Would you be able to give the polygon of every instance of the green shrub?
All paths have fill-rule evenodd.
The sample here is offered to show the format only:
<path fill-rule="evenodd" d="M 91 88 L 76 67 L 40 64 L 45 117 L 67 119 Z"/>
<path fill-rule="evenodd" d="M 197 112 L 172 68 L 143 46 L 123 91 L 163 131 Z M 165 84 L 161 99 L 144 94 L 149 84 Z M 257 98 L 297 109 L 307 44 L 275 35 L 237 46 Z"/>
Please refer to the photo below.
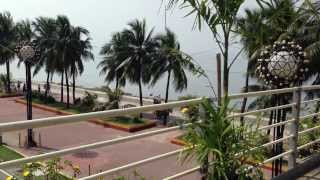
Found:
<path fill-rule="evenodd" d="M 198 118 L 199 114 L 199 105 L 197 104 L 192 104 L 190 105 L 184 106 L 179 109 L 183 112 L 183 113 L 187 115 L 188 118 L 192 121 L 196 120 Z M 189 95 L 185 95 L 187 96 L 182 96 L 178 98 L 179 101 L 188 100 L 198 98 L 197 96 Z"/>
<path fill-rule="evenodd" d="M 228 102 L 230 101 L 225 100 L 220 108 L 217 107 L 206 99 L 202 104 L 203 108 L 205 112 L 204 117 L 198 117 L 197 121 L 193 121 L 191 125 L 187 129 L 184 139 L 187 144 L 186 146 L 187 150 L 182 155 L 183 162 L 191 160 L 195 157 L 200 165 L 208 167 L 204 173 L 206 179 L 214 180 L 217 179 L 230 179 L 234 180 L 251 179 L 262 179 L 262 171 L 258 168 L 258 164 L 263 161 L 264 155 L 261 149 L 251 150 L 259 144 L 259 140 L 261 140 L 262 136 L 257 130 L 253 130 L 248 126 L 240 126 L 235 123 L 235 120 L 229 117 Z M 250 160 L 252 163 L 248 164 Z"/>
<path fill-rule="evenodd" d="M 37 91 L 33 91 L 32 94 L 32 98 L 37 99 L 38 99 L 43 102 L 46 103 L 51 104 L 56 103 L 56 100 L 53 96 L 49 95 L 46 96 L 46 95 L 42 93 Z"/>
<path fill-rule="evenodd" d="M 298 143 L 299 146 L 301 146 L 310 142 L 320 139 L 320 130 L 314 130 L 314 131 L 302 134 L 303 135 L 299 136 Z M 320 152 L 320 143 L 315 143 L 315 144 L 299 151 L 299 156 L 302 158 L 304 158 L 316 153 Z M 315 127 L 320 125 L 320 123 L 319 121 L 315 122 L 311 117 L 310 119 L 306 119 L 299 122 L 299 131 L 301 131 Z"/>

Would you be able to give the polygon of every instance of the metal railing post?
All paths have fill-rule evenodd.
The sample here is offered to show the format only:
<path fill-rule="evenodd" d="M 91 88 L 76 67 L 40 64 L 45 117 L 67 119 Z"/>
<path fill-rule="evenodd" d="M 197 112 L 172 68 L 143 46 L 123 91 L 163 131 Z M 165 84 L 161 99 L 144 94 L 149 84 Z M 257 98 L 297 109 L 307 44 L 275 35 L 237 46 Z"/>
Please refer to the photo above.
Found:
<path fill-rule="evenodd" d="M 3 143 L 3 137 L 1 131 L 0 134 L 0 147 Z"/>
<path fill-rule="evenodd" d="M 298 148 L 297 150 L 298 144 L 298 136 L 299 120 L 300 116 L 301 100 L 301 88 L 299 87 L 298 89 L 293 92 L 293 101 L 295 104 L 292 109 L 292 115 L 294 120 L 293 122 L 289 124 L 289 132 L 292 136 L 293 134 L 292 138 L 289 139 L 289 149 L 293 152 L 289 154 L 288 159 L 288 168 L 291 169 L 295 167 L 296 167 L 296 163 L 298 155 Z"/>

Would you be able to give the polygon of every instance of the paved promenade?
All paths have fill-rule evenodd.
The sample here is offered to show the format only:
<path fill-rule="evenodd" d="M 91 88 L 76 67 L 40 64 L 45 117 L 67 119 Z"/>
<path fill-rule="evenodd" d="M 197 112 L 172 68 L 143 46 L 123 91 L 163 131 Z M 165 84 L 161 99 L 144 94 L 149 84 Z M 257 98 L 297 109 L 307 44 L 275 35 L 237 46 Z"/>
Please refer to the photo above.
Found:
<path fill-rule="evenodd" d="M 96 149 L 80 153 L 68 155 L 62 158 L 70 160 L 81 167 L 82 176 L 88 175 L 88 166 L 91 165 L 91 173 L 95 173 L 101 170 L 105 170 L 113 168 L 146 158 L 179 149 L 180 147 L 170 143 L 171 138 L 177 136 L 181 133 L 177 131 L 140 139 L 103 148 Z M 119 137 L 127 136 L 132 134 L 125 132 L 104 127 L 87 122 L 81 122 L 72 124 L 62 125 L 43 128 L 35 129 L 35 138 L 39 143 L 39 134 L 41 134 L 41 148 L 26 149 L 18 147 L 18 135 L 20 132 L 23 140 L 25 136 L 25 131 L 17 132 L 4 133 L 4 142 L 21 152 L 27 155 L 32 155 L 86 144 L 95 142 L 108 140 Z M 148 179 L 160 179 L 164 177 L 172 175 L 195 166 L 192 162 L 182 166 L 177 160 L 178 157 L 172 157 L 166 159 L 125 171 L 126 176 L 132 175 L 135 170 Z M 4 98 L 0 100 L 0 123 L 24 120 L 26 107 L 23 105 L 15 103 L 13 98 Z M 34 118 L 58 116 L 56 114 L 33 108 Z M 181 179 L 188 180 L 192 180 L 197 179 L 198 175 L 197 173 Z M 145 131 L 155 130 L 159 128 L 154 128 Z"/>

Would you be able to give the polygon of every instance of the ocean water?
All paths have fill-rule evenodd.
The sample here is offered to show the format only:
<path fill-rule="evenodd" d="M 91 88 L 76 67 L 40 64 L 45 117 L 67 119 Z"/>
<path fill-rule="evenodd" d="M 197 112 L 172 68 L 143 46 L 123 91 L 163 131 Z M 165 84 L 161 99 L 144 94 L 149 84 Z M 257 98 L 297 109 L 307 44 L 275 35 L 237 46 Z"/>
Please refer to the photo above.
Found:
<path fill-rule="evenodd" d="M 109 41 L 112 33 L 119 31 L 126 27 L 127 23 L 136 18 L 141 19 L 145 18 L 149 30 L 154 27 L 154 33 L 157 34 L 163 31 L 166 26 L 176 33 L 182 50 L 192 56 L 203 68 L 207 73 L 216 90 L 216 55 L 219 51 L 210 30 L 204 25 L 201 31 L 192 28 L 194 21 L 194 17 L 183 17 L 189 10 L 184 10 L 176 9 L 167 13 L 167 22 L 165 25 L 163 7 L 161 10 L 161 0 L 157 1 L 144 0 L 134 1 L 122 0 L 109 2 L 96 0 L 79 3 L 75 0 L 66 1 L 62 0 L 51 0 L 45 1 L 33 0 L 18 7 L 15 5 L 22 2 L 15 0 L 5 2 L 0 8 L 0 11 L 10 11 L 15 21 L 27 18 L 31 20 L 37 17 L 42 16 L 54 17 L 59 14 L 64 14 L 68 16 L 72 24 L 85 27 L 89 30 L 92 41 L 95 61 L 85 63 L 85 70 L 81 77 L 77 78 L 77 84 L 82 86 L 91 88 L 106 85 L 103 77 L 99 76 L 99 70 L 96 65 L 102 60 L 99 51 L 103 44 Z M 213 96 L 213 92 L 208 86 L 209 84 L 205 78 L 192 76 L 189 72 L 188 77 L 188 88 L 182 92 L 175 92 L 171 87 L 170 94 L 170 99 L 175 99 L 179 96 L 190 94 L 200 96 Z M 242 54 L 232 67 L 230 74 L 230 92 L 235 93 L 239 92 L 243 86 L 247 60 L 246 55 Z M 165 96 L 165 91 L 166 79 L 165 76 L 153 87 L 144 84 L 143 91 L 144 96 L 148 96 L 151 94 Z M 17 61 L 11 62 L 11 71 L 14 79 L 24 80 L 25 76 L 25 71 L 23 66 L 17 68 Z M 237 37 L 233 37 L 234 44 L 230 50 L 231 59 L 235 56 L 241 47 Z M 134 95 L 138 95 L 138 86 L 134 84 L 128 84 L 123 90 Z M 46 75 L 42 70 L 38 75 L 34 76 L 34 81 L 45 81 Z M 255 6 L 253 0 L 247 0 L 241 9 L 250 8 Z M 0 66 L 0 73 L 5 73 L 5 66 Z M 55 76 L 53 80 L 59 83 L 59 77 Z M 36 10 L 33 4 L 37 4 Z M 83 12 L 89 12 L 84 16 Z M 109 86 L 114 87 L 113 82 Z M 73 5 L 77 2 L 77 6 Z"/>
<path fill-rule="evenodd" d="M 175 99 L 180 96 L 190 94 L 200 96 L 214 96 L 214 94 L 209 86 L 209 83 L 207 79 L 203 77 L 196 76 L 191 73 L 187 73 L 188 77 L 188 88 L 181 92 L 175 92 L 171 84 L 170 92 L 169 93 L 170 99 Z M 77 85 L 79 85 L 90 88 L 99 87 L 108 84 L 104 81 L 104 77 L 99 75 L 99 71 L 96 66 L 101 59 L 97 59 L 93 62 L 85 62 L 85 71 L 81 76 L 77 78 Z M 245 57 L 242 56 L 233 66 L 230 73 L 230 93 L 239 93 L 244 84 L 245 80 L 245 72 L 246 66 Z M 216 75 L 216 65 L 215 54 L 210 51 L 208 51 L 201 54 L 194 55 L 195 62 L 196 60 L 206 72 L 216 91 L 217 86 Z M 155 95 L 165 96 L 166 81 L 167 79 L 165 74 L 161 80 L 153 87 L 147 84 L 143 86 L 143 92 L 144 96 Z M 22 64 L 19 68 L 17 65 L 17 59 L 11 63 L 11 71 L 13 78 L 19 80 L 24 81 L 25 77 L 25 69 Z M 128 83 L 123 89 L 125 92 L 130 93 L 134 95 L 138 95 L 138 87 L 136 84 L 132 84 Z M 33 77 L 33 81 L 46 81 L 46 74 L 42 71 Z M 58 83 L 60 79 L 58 75 L 54 75 L 53 81 Z M 5 73 L 5 66 L 0 66 L 0 73 Z M 110 83 L 110 87 L 114 87 L 114 83 Z"/>

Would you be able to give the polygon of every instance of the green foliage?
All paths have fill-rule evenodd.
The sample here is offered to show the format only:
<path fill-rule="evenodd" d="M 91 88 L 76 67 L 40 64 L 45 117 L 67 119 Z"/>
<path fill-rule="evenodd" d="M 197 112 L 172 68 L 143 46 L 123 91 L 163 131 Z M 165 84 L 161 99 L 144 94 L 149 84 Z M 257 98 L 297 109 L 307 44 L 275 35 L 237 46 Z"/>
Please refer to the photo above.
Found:
<path fill-rule="evenodd" d="M 73 173 L 73 177 L 75 178 L 80 174 L 80 170 L 79 166 L 73 165 L 74 164 L 70 161 L 66 160 L 67 161 L 62 162 L 60 158 L 54 158 L 44 162 L 39 162 L 29 163 L 24 166 L 23 171 L 23 176 L 26 180 L 30 180 L 34 178 L 40 179 L 53 180 L 65 180 L 70 179 L 60 174 L 62 173 L 59 173 L 66 168 L 71 169 Z M 35 177 L 35 172 L 39 172 L 43 173 L 43 176 L 37 177 Z"/>
<path fill-rule="evenodd" d="M 107 118 L 106 121 L 109 121 L 122 124 L 127 125 L 134 125 L 143 124 L 147 122 L 143 119 L 139 117 L 123 116 L 119 116 L 121 117 Z"/>
<path fill-rule="evenodd" d="M 136 171 L 133 172 L 133 179 L 134 180 L 146 180 L 146 178 L 145 178 Z M 127 179 L 125 176 L 119 176 L 121 177 L 117 177 L 113 180 L 127 180 L 132 179 L 132 178 L 128 177 Z"/>
<path fill-rule="evenodd" d="M 84 112 L 88 112 L 93 110 L 97 103 L 97 98 L 98 98 L 97 94 L 93 94 L 86 92 L 85 91 L 85 95 L 82 99 L 78 105 L 77 103 L 77 108 L 84 111 Z"/>
<path fill-rule="evenodd" d="M 305 133 L 300 136 L 299 137 L 298 142 L 298 146 L 301 146 L 308 143 L 319 139 L 320 137 L 320 130 L 318 129 L 311 132 Z M 299 151 L 299 156 L 302 158 L 304 158 L 316 153 L 320 152 L 320 143 L 315 143 L 315 144 Z M 315 122 L 311 117 L 310 119 L 306 119 L 299 122 L 299 131 L 301 131 L 312 128 L 318 126 L 320 126 L 320 122 L 318 121 Z"/>
<path fill-rule="evenodd" d="M 48 104 L 52 104 L 56 103 L 56 99 L 52 96 L 50 95 L 46 95 L 42 93 L 40 93 L 37 91 L 33 91 L 32 94 L 32 98 L 38 99 L 43 102 Z"/>
<path fill-rule="evenodd" d="M 187 128 L 187 131 L 183 139 L 187 142 L 186 152 L 182 154 L 183 163 L 188 160 L 194 158 L 202 165 L 206 163 L 208 156 L 209 158 L 209 165 L 207 177 L 211 180 L 216 180 L 231 179 L 235 180 L 239 179 L 262 179 L 262 173 L 260 169 L 254 167 L 263 160 L 263 153 L 261 149 L 252 150 L 252 148 L 256 147 L 258 142 L 262 136 L 257 131 L 252 129 L 247 126 L 239 126 L 235 124 L 234 120 L 228 117 L 228 101 L 224 101 L 223 105 L 219 108 L 215 106 L 208 100 L 204 100 L 202 104 L 205 113 L 204 117 L 199 118 L 198 121 L 193 122 L 191 126 Z M 253 168 L 249 168 L 249 162 L 252 162 Z M 256 160 L 253 163 L 252 160 Z"/>
<path fill-rule="evenodd" d="M 190 104 L 192 105 L 183 106 L 179 109 L 183 112 L 182 113 L 186 114 L 189 119 L 189 120 L 194 121 L 198 119 L 199 115 L 199 105 L 197 104 Z M 179 101 L 195 99 L 199 97 L 192 95 L 187 95 L 185 96 L 180 96 L 178 99 Z"/>
<path fill-rule="evenodd" d="M 119 109 L 120 105 L 119 104 L 121 100 L 123 95 L 123 91 L 121 89 L 117 89 L 113 90 L 108 87 L 106 87 L 105 86 L 104 91 L 107 95 L 108 99 L 109 102 L 105 104 L 105 109 L 111 110 L 112 109 Z"/>
<path fill-rule="evenodd" d="M 241 49 L 236 56 L 232 60 L 229 64 L 229 48 L 232 43 L 232 33 L 236 31 L 235 24 L 236 26 L 238 11 L 245 0 L 182 0 L 168 0 L 168 7 L 171 8 L 177 5 L 181 5 L 181 7 L 186 9 L 190 12 L 185 15 L 188 16 L 195 15 L 194 27 L 198 26 L 201 31 L 203 22 L 207 24 L 213 34 L 215 40 L 223 57 L 223 89 L 225 94 L 228 95 L 229 83 L 229 72 L 231 67 L 242 51 Z"/>
<path fill-rule="evenodd" d="M 167 74 L 167 82 L 165 102 L 168 102 L 169 90 L 170 81 L 172 81 L 174 89 L 179 92 L 187 88 L 188 84 L 188 79 L 186 75 L 186 70 L 192 72 L 196 74 L 198 70 L 196 66 L 192 61 L 192 57 L 185 53 L 180 50 L 180 45 L 175 34 L 170 29 L 166 29 L 166 31 L 164 34 L 160 34 L 155 37 L 155 39 L 159 44 L 159 49 L 156 50 L 156 57 L 154 57 L 151 66 L 152 78 L 152 85 L 159 81 L 160 78 L 165 74 Z"/>

